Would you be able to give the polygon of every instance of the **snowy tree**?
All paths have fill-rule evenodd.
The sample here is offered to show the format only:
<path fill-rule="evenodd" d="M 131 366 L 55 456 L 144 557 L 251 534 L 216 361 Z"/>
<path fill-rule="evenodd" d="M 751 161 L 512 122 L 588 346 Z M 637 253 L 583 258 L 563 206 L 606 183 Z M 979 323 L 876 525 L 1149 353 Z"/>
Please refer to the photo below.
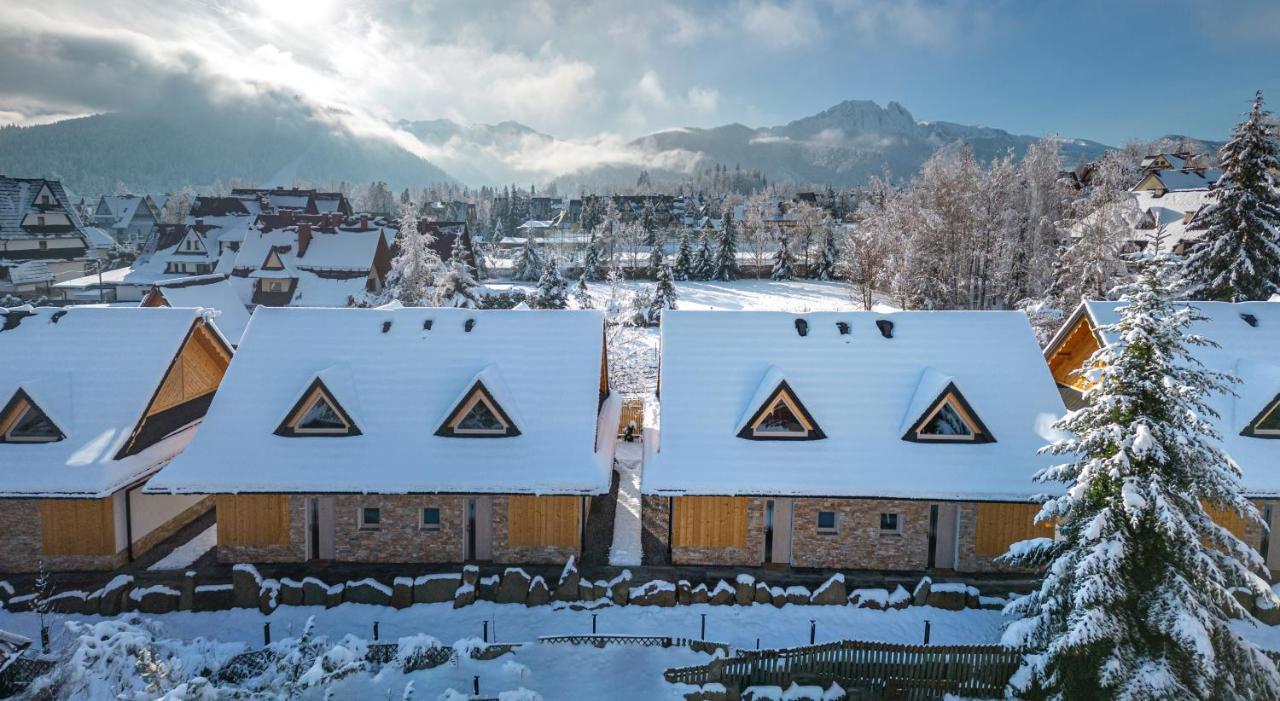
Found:
<path fill-rule="evenodd" d="M 1231 591 L 1238 586 L 1274 606 L 1278 601 L 1264 578 L 1266 566 L 1262 556 L 1212 520 L 1205 506 L 1236 514 L 1262 528 L 1262 519 L 1239 485 L 1240 470 L 1220 446 L 1207 397 L 1230 392 L 1231 376 L 1208 370 L 1192 357 L 1192 347 L 1214 345 L 1188 329 L 1200 317 L 1194 308 L 1171 301 L 1172 262 L 1166 257 L 1152 257 L 1145 263 L 1138 282 L 1123 289 L 1119 321 L 1099 330 L 1114 341 L 1088 359 L 1086 406 L 1054 424 L 1066 436 L 1043 450 L 1070 461 L 1037 472 L 1037 481 L 1066 483 L 1065 493 L 1045 501 L 1036 520 L 1056 523 L 1058 536 L 1015 544 L 1004 559 L 1018 566 L 1049 565 L 1039 589 L 1008 604 L 1004 645 L 1029 651 L 1011 682 L 1011 693 L 1021 698 L 1084 699 L 1280 699 L 1280 674 L 1272 661 L 1231 627 L 1232 618 L 1252 619 Z"/>
<path fill-rule="evenodd" d="M 586 275 L 585 271 L 579 278 L 574 293 L 574 298 L 579 309 L 590 309 L 594 307 L 588 288 Z"/>
<path fill-rule="evenodd" d="M 711 276 L 715 279 L 725 281 L 731 281 L 736 279 L 738 274 L 737 253 L 737 231 L 733 219 L 732 206 L 725 208 L 723 215 L 722 226 L 718 234 L 718 244 L 713 262 L 713 272 Z"/>
<path fill-rule="evenodd" d="M 437 303 L 441 306 L 476 309 L 480 307 L 480 298 L 477 289 L 478 285 L 459 247 L 455 246 L 449 262 L 443 265 L 441 272 L 437 275 L 438 281 L 436 291 Z"/>
<path fill-rule="evenodd" d="M 1112 290 L 1129 278 L 1129 269 L 1123 257 L 1124 246 L 1139 212 L 1135 201 L 1127 190 L 1127 167 L 1118 153 L 1113 151 L 1106 154 L 1095 171 L 1094 184 L 1086 196 L 1072 205 L 1075 215 L 1071 230 L 1072 239 L 1060 253 L 1051 294 L 1058 308 L 1074 308 L 1082 298 L 1107 299 Z"/>
<path fill-rule="evenodd" d="M 680 235 L 679 243 L 677 253 L 673 267 L 673 278 L 682 282 L 691 278 L 694 265 L 693 254 L 691 249 L 690 238 L 688 229 L 682 229 Z"/>
<path fill-rule="evenodd" d="M 715 264 L 708 233 L 704 229 L 700 234 L 698 247 L 691 270 L 690 279 L 706 280 L 711 278 L 715 270 Z"/>
<path fill-rule="evenodd" d="M 832 280 L 836 274 L 836 267 L 839 260 L 840 254 L 836 244 L 836 236 L 835 227 L 829 224 L 823 228 L 823 237 L 822 246 L 815 265 L 812 271 L 812 277 L 824 281 Z"/>
<path fill-rule="evenodd" d="M 371 213 L 388 215 L 394 211 L 396 206 L 394 196 L 385 182 L 377 181 L 370 185 L 364 207 L 360 208 Z"/>
<path fill-rule="evenodd" d="M 601 266 L 600 261 L 600 241 L 595 230 L 591 230 L 590 236 L 584 257 L 583 272 L 588 279 L 597 280 L 601 277 L 600 270 Z"/>
<path fill-rule="evenodd" d="M 621 284 L 623 280 L 623 275 L 617 266 L 610 267 L 606 275 L 606 280 L 609 287 L 609 296 L 605 306 L 606 315 L 611 318 L 621 313 L 622 302 L 621 291 Z"/>
<path fill-rule="evenodd" d="M 660 268 L 657 281 L 647 307 L 646 318 L 649 325 L 656 325 L 660 322 L 662 314 L 665 309 L 676 309 L 678 294 L 672 280 L 672 272 L 670 266 L 665 265 Z"/>
<path fill-rule="evenodd" d="M 665 257 L 661 237 L 655 236 L 651 244 L 647 270 L 649 277 L 656 280 L 660 272 L 664 266 Z"/>
<path fill-rule="evenodd" d="M 183 188 L 178 192 L 170 195 L 161 208 L 159 215 L 159 223 L 168 224 L 182 224 L 186 222 L 188 216 L 195 197 L 195 191 L 188 186 Z"/>
<path fill-rule="evenodd" d="M 1222 176 L 1211 186 L 1205 209 L 1198 215 L 1207 226 L 1202 236 L 1191 244 L 1182 271 L 1192 298 L 1235 302 L 1267 299 L 1280 289 L 1280 192 L 1273 181 L 1273 172 L 1280 172 L 1275 134 L 1268 122 L 1269 113 L 1263 109 L 1263 97 L 1259 90 L 1247 116 L 1220 151 Z"/>
<path fill-rule="evenodd" d="M 538 280 L 544 271 L 545 266 L 535 240 L 534 236 L 527 236 L 520 253 L 514 264 L 512 274 L 512 279 L 529 281 Z"/>
<path fill-rule="evenodd" d="M 529 296 L 529 306 L 535 309 L 567 309 L 568 301 L 567 284 L 560 272 L 555 259 L 548 259 L 544 266 L 542 274 L 538 281 L 537 288 Z"/>
<path fill-rule="evenodd" d="M 771 274 L 771 279 L 777 281 L 787 281 L 793 279 L 795 260 L 790 248 L 789 237 L 785 236 L 780 237 L 775 252 Z"/>
<path fill-rule="evenodd" d="M 410 204 L 402 206 L 398 226 L 397 244 L 400 250 L 392 261 L 386 285 L 378 301 L 383 303 L 395 300 L 406 306 L 431 306 L 434 301 L 433 287 L 435 274 L 441 266 L 441 262 L 432 245 L 435 239 L 430 232 L 419 228 L 415 208 Z"/>

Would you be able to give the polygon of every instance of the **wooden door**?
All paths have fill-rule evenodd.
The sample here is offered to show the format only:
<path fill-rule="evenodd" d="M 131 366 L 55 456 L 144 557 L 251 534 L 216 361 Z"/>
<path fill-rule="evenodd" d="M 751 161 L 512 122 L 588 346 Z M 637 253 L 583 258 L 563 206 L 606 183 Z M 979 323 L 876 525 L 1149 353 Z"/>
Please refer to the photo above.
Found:
<path fill-rule="evenodd" d="M 469 499 L 467 509 L 467 526 L 465 530 L 465 560 L 470 561 L 488 561 L 492 559 L 492 501 L 490 496 L 477 496 Z"/>
<path fill-rule="evenodd" d="M 787 566 L 791 564 L 791 558 L 793 507 L 792 498 L 779 498 L 766 501 L 766 552 L 765 563 L 771 565 Z"/>
<path fill-rule="evenodd" d="M 320 496 L 311 498 L 308 511 L 308 551 L 309 559 L 330 560 L 335 559 L 335 501 L 333 496 Z"/>
<path fill-rule="evenodd" d="M 929 567 L 939 569 L 955 569 L 957 557 L 956 552 L 958 540 L 958 505 L 949 503 L 932 504 L 930 516 L 930 548 Z"/>

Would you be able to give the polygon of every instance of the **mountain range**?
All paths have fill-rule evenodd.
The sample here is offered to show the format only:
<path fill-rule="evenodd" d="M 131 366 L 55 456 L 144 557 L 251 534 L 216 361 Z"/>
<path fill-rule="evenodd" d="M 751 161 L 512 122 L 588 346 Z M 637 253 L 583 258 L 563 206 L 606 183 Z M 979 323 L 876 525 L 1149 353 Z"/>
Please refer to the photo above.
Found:
<path fill-rule="evenodd" d="M 389 126 L 417 139 L 416 155 L 390 139 L 351 135 L 341 128 L 302 112 L 241 108 L 185 114 L 159 112 L 102 114 L 38 126 L 0 128 L 0 171 L 12 175 L 61 177 L 74 192 L 112 192 L 118 183 L 137 191 L 171 191 L 186 185 L 200 187 L 234 178 L 261 186 L 386 181 L 394 188 L 419 187 L 433 182 L 454 181 L 473 186 L 556 182 L 565 186 L 604 187 L 633 184 L 642 169 L 655 181 L 680 179 L 715 164 L 761 171 L 769 180 L 853 187 L 887 171 L 892 177 L 910 177 L 935 151 L 967 145 L 984 162 L 1012 150 L 1019 155 L 1039 137 L 1013 134 L 997 128 L 918 120 L 901 104 L 851 100 L 783 125 L 755 128 L 736 123 L 710 128 L 674 128 L 627 141 L 619 138 L 561 139 L 516 122 L 464 125 L 449 120 L 401 121 Z M 1099 157 L 1108 147 L 1092 140 L 1064 139 L 1062 148 L 1064 165 Z"/>

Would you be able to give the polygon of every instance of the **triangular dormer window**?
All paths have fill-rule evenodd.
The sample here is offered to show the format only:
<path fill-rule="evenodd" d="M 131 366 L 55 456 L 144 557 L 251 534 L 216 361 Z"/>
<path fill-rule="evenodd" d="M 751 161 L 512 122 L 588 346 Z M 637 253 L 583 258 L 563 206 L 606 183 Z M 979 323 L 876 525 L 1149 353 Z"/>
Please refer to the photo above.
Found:
<path fill-rule="evenodd" d="M 955 385 L 951 382 L 933 403 L 922 414 L 903 437 L 904 441 L 929 442 L 982 443 L 995 442 L 994 438 L 981 421 Z"/>
<path fill-rule="evenodd" d="M 33 205 L 39 207 L 46 207 L 56 205 L 57 201 L 47 183 L 42 185 L 33 202 Z"/>
<path fill-rule="evenodd" d="M 19 390 L 0 414 L 0 442 L 17 443 L 28 443 L 51 442 L 62 440 L 66 436 L 45 412 L 39 408 L 25 391 Z"/>
<path fill-rule="evenodd" d="M 273 247 L 269 252 L 262 266 L 262 269 L 267 270 L 283 270 L 285 267 L 277 251 Z"/>
<path fill-rule="evenodd" d="M 826 438 L 824 433 L 785 380 L 781 380 L 763 402 L 752 416 L 748 418 L 737 434 L 741 438 L 752 440 L 817 440 Z"/>
<path fill-rule="evenodd" d="M 437 431 L 435 435 L 445 437 L 508 437 L 520 435 L 520 430 L 481 381 L 476 381 Z"/>
<path fill-rule="evenodd" d="M 207 253 L 207 249 L 200 235 L 193 230 L 187 234 L 179 248 L 179 252 L 201 254 Z"/>
<path fill-rule="evenodd" d="M 1248 437 L 1265 438 L 1280 438 L 1280 396 L 1278 394 L 1240 434 Z"/>
<path fill-rule="evenodd" d="M 276 431 L 276 435 L 293 437 L 300 436 L 355 436 L 362 435 L 360 429 L 321 380 L 317 377 L 291 410 Z"/>

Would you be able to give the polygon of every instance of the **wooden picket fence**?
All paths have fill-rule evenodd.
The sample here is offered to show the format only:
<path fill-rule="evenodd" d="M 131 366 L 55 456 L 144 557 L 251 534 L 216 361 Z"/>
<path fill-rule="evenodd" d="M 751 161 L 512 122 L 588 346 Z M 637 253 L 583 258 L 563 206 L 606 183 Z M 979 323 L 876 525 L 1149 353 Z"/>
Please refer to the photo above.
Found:
<path fill-rule="evenodd" d="M 731 658 L 719 659 L 702 666 L 668 669 L 664 675 L 668 682 L 700 685 L 715 682 L 737 693 L 751 686 L 774 685 L 785 688 L 793 683 L 827 686 L 834 682 L 851 691 L 858 691 L 856 698 L 878 698 L 920 701 L 940 698 L 947 693 L 988 698 L 1002 696 L 1007 681 L 1018 668 L 1021 658 L 1017 651 L 999 646 L 924 646 L 855 641 L 842 641 L 796 648 L 742 652 Z"/>

